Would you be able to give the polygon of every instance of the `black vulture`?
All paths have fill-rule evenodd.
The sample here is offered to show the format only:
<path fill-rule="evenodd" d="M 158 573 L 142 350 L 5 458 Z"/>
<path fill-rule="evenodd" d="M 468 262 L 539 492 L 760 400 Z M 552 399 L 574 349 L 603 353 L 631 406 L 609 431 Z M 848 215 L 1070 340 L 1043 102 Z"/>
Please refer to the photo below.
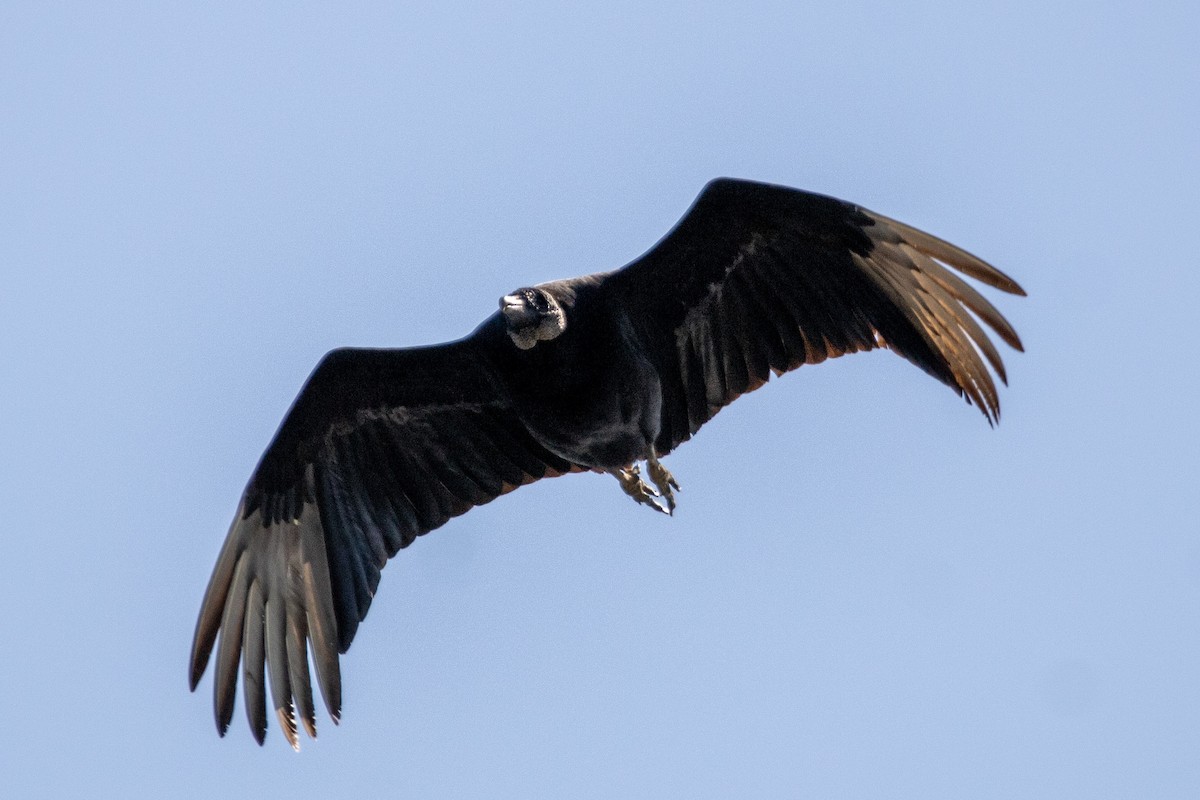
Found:
<path fill-rule="evenodd" d="M 1019 351 L 1020 338 L 999 311 L 955 271 L 1011 294 L 1025 294 L 1014 281 L 980 259 L 942 240 L 847 202 L 786 187 L 720 178 L 708 184 L 678 224 L 648 252 L 622 269 L 519 289 L 500 299 L 500 308 L 467 337 L 450 343 L 410 349 L 336 349 L 324 357 L 308 379 L 248 482 L 203 599 L 190 658 L 190 686 L 195 690 L 216 644 L 215 717 L 222 736 L 230 725 L 240 662 L 245 706 L 253 734 L 261 745 L 267 725 L 265 671 L 279 724 L 292 746 L 298 745 L 296 717 L 312 737 L 316 733 L 309 653 L 328 712 L 336 722 L 341 708 L 339 653 L 346 651 L 367 612 L 386 561 L 421 535 L 474 507 L 537 479 L 585 470 L 612 473 L 632 498 L 669 514 L 678 485 L 658 460 L 688 439 L 724 406 L 784 372 L 852 352 L 888 347 L 949 386 L 995 423 L 1000 415 L 997 391 L 988 367 L 1006 381 L 1002 358 L 976 318 Z M 646 462 L 649 483 L 643 482 L 638 463 Z"/>

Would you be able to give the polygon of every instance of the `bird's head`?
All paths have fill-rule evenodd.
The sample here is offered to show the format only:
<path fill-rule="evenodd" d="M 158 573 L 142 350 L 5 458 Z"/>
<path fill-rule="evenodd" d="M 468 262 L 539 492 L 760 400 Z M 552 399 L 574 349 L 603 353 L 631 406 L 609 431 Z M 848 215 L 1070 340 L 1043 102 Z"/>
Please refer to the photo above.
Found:
<path fill-rule="evenodd" d="M 536 287 L 519 289 L 501 298 L 499 304 L 508 334 L 519 349 L 528 350 L 541 341 L 548 341 L 556 338 L 565 330 L 567 322 L 565 313 L 560 303 L 545 290 Z"/>

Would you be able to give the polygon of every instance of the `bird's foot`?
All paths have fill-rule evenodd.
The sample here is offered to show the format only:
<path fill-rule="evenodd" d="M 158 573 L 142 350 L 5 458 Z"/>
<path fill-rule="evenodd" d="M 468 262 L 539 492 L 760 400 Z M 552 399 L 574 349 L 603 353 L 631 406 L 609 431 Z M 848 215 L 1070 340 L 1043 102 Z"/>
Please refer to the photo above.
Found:
<path fill-rule="evenodd" d="M 665 500 L 668 514 L 672 515 L 676 504 L 673 490 L 680 490 L 680 486 L 668 470 L 658 461 L 656 454 L 652 451 L 647 463 L 650 478 L 658 490 L 658 494 Z"/>
<path fill-rule="evenodd" d="M 663 513 L 670 514 L 671 512 L 655 500 L 659 496 L 659 492 L 642 481 L 639 466 L 635 464 L 627 468 L 611 470 L 610 474 L 617 478 L 624 492 L 631 497 L 638 503 L 648 505 Z M 673 509 L 673 501 L 669 501 L 669 505 Z"/>

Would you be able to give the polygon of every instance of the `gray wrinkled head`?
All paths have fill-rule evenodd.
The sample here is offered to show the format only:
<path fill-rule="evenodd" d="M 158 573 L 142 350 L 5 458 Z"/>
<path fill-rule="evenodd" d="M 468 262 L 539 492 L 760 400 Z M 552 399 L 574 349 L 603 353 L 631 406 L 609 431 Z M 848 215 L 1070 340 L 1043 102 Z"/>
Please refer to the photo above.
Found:
<path fill-rule="evenodd" d="M 566 328 L 566 315 L 561 305 L 546 291 L 536 287 L 519 289 L 501 298 L 499 303 L 508 334 L 519 349 L 527 350 L 533 347 L 540 341 L 549 341 L 560 335 Z"/>

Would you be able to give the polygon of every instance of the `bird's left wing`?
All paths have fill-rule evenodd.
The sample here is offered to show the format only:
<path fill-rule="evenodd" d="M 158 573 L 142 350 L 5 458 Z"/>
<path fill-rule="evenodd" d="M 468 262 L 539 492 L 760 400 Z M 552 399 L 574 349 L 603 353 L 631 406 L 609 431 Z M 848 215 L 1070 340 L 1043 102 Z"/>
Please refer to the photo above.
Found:
<path fill-rule="evenodd" d="M 608 277 L 606 287 L 625 310 L 659 373 L 663 392 L 663 412 L 656 447 L 660 455 L 670 451 L 735 398 L 762 385 L 770 376 L 852 352 L 887 346 L 975 403 L 993 423 L 999 415 L 999 400 L 988 366 L 1003 380 L 1006 374 L 999 353 L 975 316 L 1013 348 L 1022 348 L 1017 334 L 996 308 L 956 272 L 1009 293 L 1025 294 L 1015 281 L 969 253 L 928 234 L 841 200 L 783 187 L 733 179 L 711 181 L 675 228 L 643 256 Z"/>
<path fill-rule="evenodd" d="M 240 660 L 246 712 L 255 738 L 262 744 L 267 724 L 264 670 L 270 681 L 273 706 L 289 743 L 298 746 L 296 715 L 310 735 L 316 736 L 308 651 L 329 713 L 336 722 L 342 705 L 338 652 L 345 652 L 367 611 L 387 559 L 425 532 L 520 485 L 576 469 L 538 444 L 508 404 L 507 394 L 471 338 L 447 345 L 403 350 L 336 350 L 326 356 L 306 383 L 248 483 L 204 596 L 189 663 L 192 690 L 203 675 L 215 643 L 214 708 L 219 732 L 224 735 L 232 715 Z"/>

